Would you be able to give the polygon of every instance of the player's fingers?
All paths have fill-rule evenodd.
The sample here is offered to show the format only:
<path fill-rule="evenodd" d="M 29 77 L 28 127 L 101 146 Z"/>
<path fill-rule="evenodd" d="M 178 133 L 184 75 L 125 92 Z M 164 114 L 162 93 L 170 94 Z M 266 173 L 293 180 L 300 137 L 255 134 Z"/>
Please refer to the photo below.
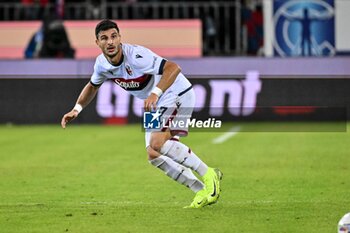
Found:
<path fill-rule="evenodd" d="M 145 100 L 145 106 L 144 104 L 145 111 L 150 111 L 151 109 L 150 110 L 151 107 L 150 102 L 147 100 Z"/>
<path fill-rule="evenodd" d="M 150 111 L 154 110 L 152 108 L 152 102 L 151 101 L 148 103 L 148 107 L 149 111 Z"/>
<path fill-rule="evenodd" d="M 148 111 L 147 108 L 147 100 L 145 100 L 144 103 L 144 111 Z"/>
<path fill-rule="evenodd" d="M 64 128 L 65 130 L 66 126 L 66 120 L 64 116 L 61 121 L 61 125 L 63 129 Z"/>
<path fill-rule="evenodd" d="M 62 119 L 61 124 L 63 128 L 65 128 L 67 123 L 68 123 L 74 119 L 75 117 L 75 115 L 65 114 L 63 118 Z"/>
<path fill-rule="evenodd" d="M 151 105 L 153 106 L 153 110 L 156 110 L 157 106 L 156 102 L 155 102 Z"/>

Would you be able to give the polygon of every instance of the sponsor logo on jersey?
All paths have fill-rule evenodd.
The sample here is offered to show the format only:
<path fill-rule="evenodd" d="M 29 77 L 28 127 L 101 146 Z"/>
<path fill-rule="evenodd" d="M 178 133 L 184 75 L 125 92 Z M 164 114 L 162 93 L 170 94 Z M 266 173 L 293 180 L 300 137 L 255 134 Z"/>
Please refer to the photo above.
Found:
<path fill-rule="evenodd" d="M 139 82 L 129 81 L 131 82 L 120 81 L 120 79 L 115 79 L 115 83 L 124 89 L 132 89 L 139 88 L 140 84 Z"/>
<path fill-rule="evenodd" d="M 122 88 L 128 91 L 132 91 L 141 90 L 145 87 L 146 87 L 149 82 L 150 81 L 152 76 L 147 74 L 144 75 L 137 78 L 132 79 L 116 78 L 111 79 L 118 85 Z"/>

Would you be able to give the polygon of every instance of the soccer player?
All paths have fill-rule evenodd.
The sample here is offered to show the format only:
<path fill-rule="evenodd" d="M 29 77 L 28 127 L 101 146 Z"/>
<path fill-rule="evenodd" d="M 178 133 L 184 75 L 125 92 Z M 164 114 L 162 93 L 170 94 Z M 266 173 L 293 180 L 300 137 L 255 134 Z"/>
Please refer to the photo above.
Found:
<path fill-rule="evenodd" d="M 94 98 L 100 86 L 107 80 L 112 80 L 118 85 L 136 97 L 144 100 L 144 107 L 146 111 L 161 109 L 158 113 L 170 120 L 176 120 L 178 116 L 191 116 L 195 101 L 194 91 L 191 84 L 182 73 L 178 65 L 159 56 L 145 47 L 121 43 L 121 37 L 119 29 L 116 23 L 110 20 L 103 20 L 95 27 L 96 43 L 103 52 L 97 58 L 94 67 L 94 71 L 90 80 L 82 90 L 73 109 L 64 115 L 61 122 L 62 127 L 65 128 L 67 123 L 76 118 L 79 114 Z M 197 194 L 188 208 L 199 208 L 216 202 L 220 194 L 220 182 L 222 175 L 220 170 L 209 167 L 190 149 L 178 140 L 179 136 L 185 136 L 188 132 L 188 128 L 176 128 L 167 127 L 157 131 L 146 131 L 145 138 L 149 162 L 154 166 L 162 170 L 168 176 L 179 183 L 184 185 Z M 192 170 L 198 173 L 203 182 L 194 175 Z"/>

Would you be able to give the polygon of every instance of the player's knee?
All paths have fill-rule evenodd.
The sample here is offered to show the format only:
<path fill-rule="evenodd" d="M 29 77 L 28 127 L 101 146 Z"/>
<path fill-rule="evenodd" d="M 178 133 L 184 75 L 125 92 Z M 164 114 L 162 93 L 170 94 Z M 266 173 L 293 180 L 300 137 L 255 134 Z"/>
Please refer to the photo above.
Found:
<path fill-rule="evenodd" d="M 150 141 L 150 147 L 154 150 L 158 152 L 160 152 L 162 147 L 166 141 L 172 137 L 169 131 L 165 131 L 167 132 L 158 132 L 152 133 Z"/>
<path fill-rule="evenodd" d="M 148 160 L 151 160 L 156 158 L 160 156 L 160 154 L 149 146 L 148 146 L 146 150 L 147 150 L 148 158 Z"/>
<path fill-rule="evenodd" d="M 150 143 L 150 147 L 157 152 L 161 152 L 160 151 L 164 143 L 164 141 L 162 140 L 156 139 L 158 138 L 153 138 Z"/>

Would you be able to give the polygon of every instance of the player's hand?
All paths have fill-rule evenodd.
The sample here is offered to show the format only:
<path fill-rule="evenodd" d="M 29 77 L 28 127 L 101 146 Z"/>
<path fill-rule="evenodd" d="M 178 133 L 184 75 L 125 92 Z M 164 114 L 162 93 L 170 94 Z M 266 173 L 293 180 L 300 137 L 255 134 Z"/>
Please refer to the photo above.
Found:
<path fill-rule="evenodd" d="M 67 113 L 62 117 L 61 124 L 62 128 L 66 129 L 64 128 L 66 128 L 66 124 L 70 122 L 75 119 L 78 115 L 79 113 L 75 110 L 71 110 L 71 111 Z"/>
<path fill-rule="evenodd" d="M 156 109 L 156 105 L 159 98 L 156 94 L 153 93 L 152 92 L 144 102 L 144 107 L 145 111 L 151 111 Z"/>

